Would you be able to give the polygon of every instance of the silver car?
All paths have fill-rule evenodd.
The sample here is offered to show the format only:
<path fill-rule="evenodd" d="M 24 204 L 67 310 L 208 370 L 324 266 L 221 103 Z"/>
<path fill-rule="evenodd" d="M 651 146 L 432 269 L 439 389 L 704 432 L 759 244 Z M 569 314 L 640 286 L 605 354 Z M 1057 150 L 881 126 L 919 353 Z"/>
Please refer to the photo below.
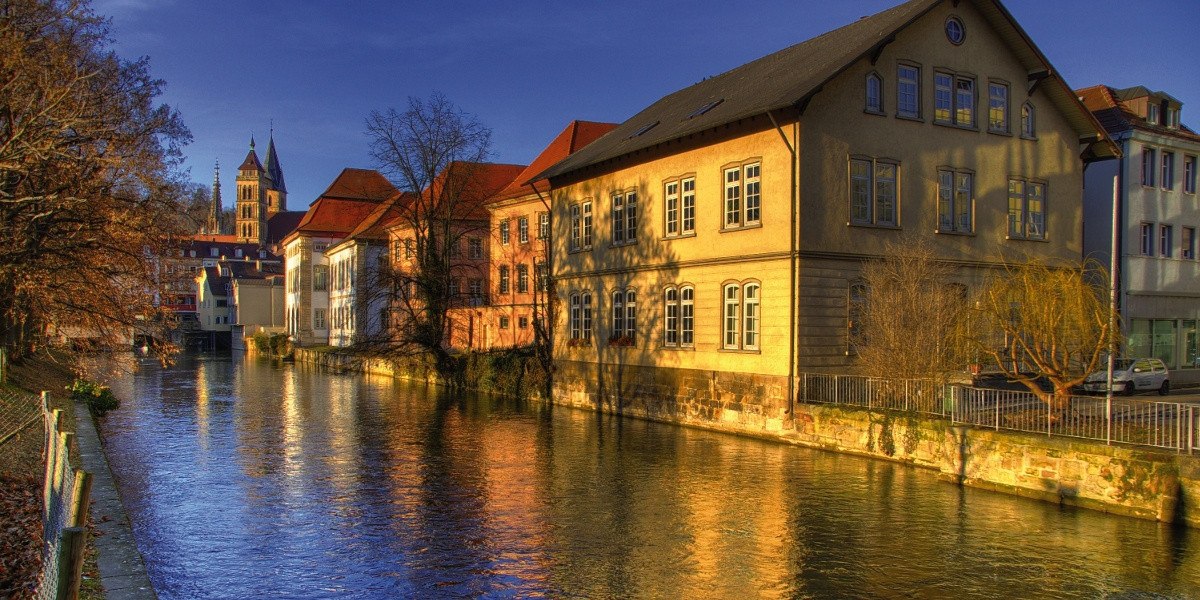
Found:
<path fill-rule="evenodd" d="M 1114 361 L 1113 382 L 1113 391 L 1131 395 L 1139 391 L 1156 391 L 1161 395 L 1169 394 L 1169 372 L 1162 359 L 1152 358 L 1140 358 L 1138 359 L 1118 359 Z M 1082 387 L 1086 392 L 1106 392 L 1107 369 L 1093 372 L 1086 378 Z"/>

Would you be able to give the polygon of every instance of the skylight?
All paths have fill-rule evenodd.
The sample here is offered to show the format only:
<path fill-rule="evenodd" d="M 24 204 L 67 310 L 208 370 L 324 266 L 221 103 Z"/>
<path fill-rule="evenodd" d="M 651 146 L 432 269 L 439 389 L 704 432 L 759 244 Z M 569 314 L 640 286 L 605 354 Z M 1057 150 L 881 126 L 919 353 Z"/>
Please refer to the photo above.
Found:
<path fill-rule="evenodd" d="M 637 130 L 628 137 L 633 138 L 644 134 L 652 129 L 658 125 L 660 121 L 654 121 L 654 122 L 644 125 Z"/>
<path fill-rule="evenodd" d="M 700 107 L 688 115 L 686 118 L 691 119 L 702 115 L 706 113 L 722 103 L 725 99 L 721 98 L 709 102 Z"/>

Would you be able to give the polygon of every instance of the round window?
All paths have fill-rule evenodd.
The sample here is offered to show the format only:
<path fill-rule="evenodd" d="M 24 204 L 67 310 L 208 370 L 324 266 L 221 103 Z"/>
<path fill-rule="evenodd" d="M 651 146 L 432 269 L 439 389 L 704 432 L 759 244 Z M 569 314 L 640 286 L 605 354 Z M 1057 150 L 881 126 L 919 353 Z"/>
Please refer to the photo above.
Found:
<path fill-rule="evenodd" d="M 951 43 L 958 45 L 962 44 L 965 39 L 965 29 L 961 20 L 955 16 L 950 16 L 945 23 L 945 30 L 947 37 Z"/>

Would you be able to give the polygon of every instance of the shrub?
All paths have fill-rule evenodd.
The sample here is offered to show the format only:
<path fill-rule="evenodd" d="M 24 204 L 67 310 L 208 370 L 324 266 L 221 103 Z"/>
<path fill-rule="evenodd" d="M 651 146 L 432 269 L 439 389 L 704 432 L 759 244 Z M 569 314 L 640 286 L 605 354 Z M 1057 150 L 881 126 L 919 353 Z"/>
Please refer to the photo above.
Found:
<path fill-rule="evenodd" d="M 76 379 L 69 389 L 72 400 L 86 403 L 92 413 L 98 415 L 102 415 L 109 411 L 119 407 L 119 402 L 109 387 L 91 381 Z"/>

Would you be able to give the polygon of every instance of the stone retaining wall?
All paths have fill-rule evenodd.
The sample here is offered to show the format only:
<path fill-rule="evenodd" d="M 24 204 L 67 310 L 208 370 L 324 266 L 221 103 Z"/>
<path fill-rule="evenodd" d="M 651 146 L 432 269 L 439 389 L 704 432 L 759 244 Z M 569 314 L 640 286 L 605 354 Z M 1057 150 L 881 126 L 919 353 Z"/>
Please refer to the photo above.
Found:
<path fill-rule="evenodd" d="M 1100 444 L 1076 439 L 956 426 L 945 420 L 897 412 L 869 411 L 842 406 L 797 404 L 789 419 L 786 378 L 728 373 L 573 362 L 558 363 L 553 399 L 556 403 L 584 409 L 755 436 L 811 447 L 896 461 L 937 470 L 949 481 L 1038 499 L 1142 518 L 1200 527 L 1200 458 L 1149 449 Z"/>

